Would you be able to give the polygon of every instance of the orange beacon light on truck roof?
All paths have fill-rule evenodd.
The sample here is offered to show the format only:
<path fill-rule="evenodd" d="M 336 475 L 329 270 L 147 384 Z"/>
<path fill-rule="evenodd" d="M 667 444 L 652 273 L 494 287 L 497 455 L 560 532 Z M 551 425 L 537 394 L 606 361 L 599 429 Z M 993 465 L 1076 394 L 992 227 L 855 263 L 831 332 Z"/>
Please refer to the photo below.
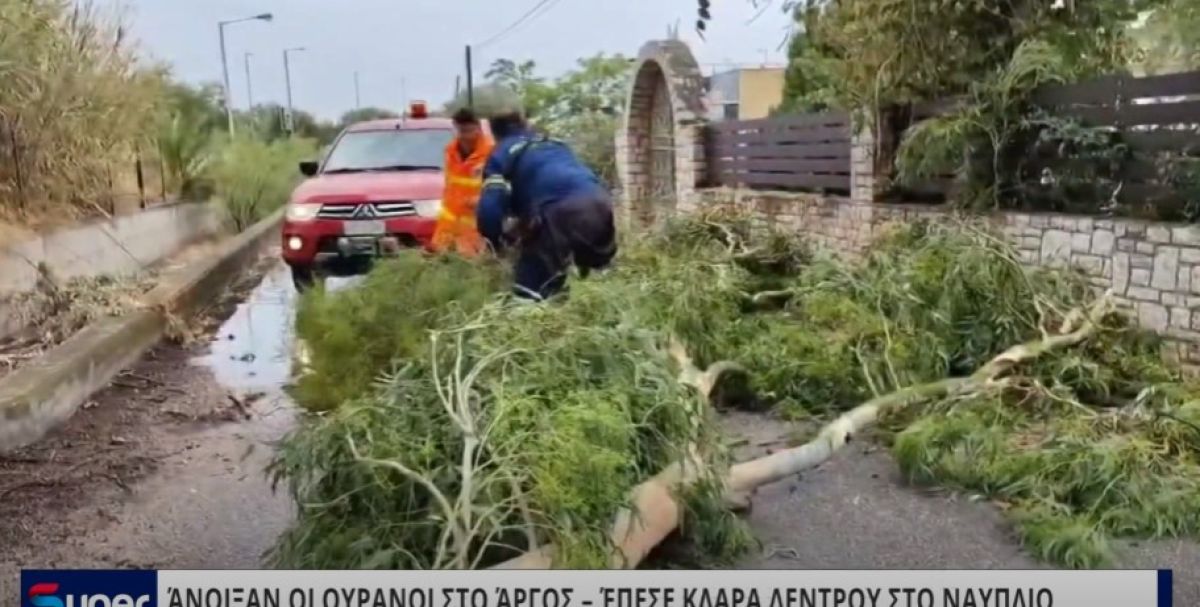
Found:
<path fill-rule="evenodd" d="M 413 101 L 410 105 L 409 117 L 414 118 L 421 119 L 427 117 L 426 105 L 424 101 Z"/>

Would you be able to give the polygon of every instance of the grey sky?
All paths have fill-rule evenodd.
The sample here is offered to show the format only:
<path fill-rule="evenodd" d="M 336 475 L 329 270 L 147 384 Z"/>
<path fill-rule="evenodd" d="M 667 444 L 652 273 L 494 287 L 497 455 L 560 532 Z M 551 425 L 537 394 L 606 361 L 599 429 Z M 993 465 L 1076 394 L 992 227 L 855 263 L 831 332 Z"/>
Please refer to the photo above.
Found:
<path fill-rule="evenodd" d="M 399 108 L 406 99 L 422 99 L 436 106 L 451 96 L 457 75 L 463 74 L 463 47 L 492 36 L 536 4 L 536 0 L 105 0 L 108 4 L 122 7 L 137 39 L 148 54 L 173 66 L 175 75 L 189 82 L 220 81 L 221 69 L 216 22 L 271 11 L 276 18 L 270 23 L 255 21 L 226 26 L 233 104 L 243 108 L 247 100 L 243 53 L 250 52 L 255 102 L 285 100 L 281 50 L 286 47 L 305 46 L 309 50 L 292 55 L 293 94 L 296 106 L 332 119 L 354 106 L 353 72 L 359 70 L 362 104 Z M 758 64 L 764 60 L 781 63 L 785 54 L 779 49 L 788 19 L 774 5 L 752 24 L 746 24 L 757 12 L 748 0 L 713 0 L 714 21 L 704 43 L 693 34 L 696 0 L 553 0 L 544 13 L 491 46 L 478 50 L 475 63 L 478 78 L 495 58 L 534 59 L 543 75 L 555 75 L 571 67 L 576 59 L 599 52 L 635 54 L 642 41 L 665 36 L 668 26 L 678 21 L 681 37 L 689 42 L 701 63 L 733 62 Z"/>

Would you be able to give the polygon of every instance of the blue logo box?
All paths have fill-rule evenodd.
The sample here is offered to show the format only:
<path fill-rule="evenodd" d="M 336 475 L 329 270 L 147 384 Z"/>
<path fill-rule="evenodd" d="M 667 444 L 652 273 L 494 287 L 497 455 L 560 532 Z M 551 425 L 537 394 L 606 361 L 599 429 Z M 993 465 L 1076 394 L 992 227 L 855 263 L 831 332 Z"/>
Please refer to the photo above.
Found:
<path fill-rule="evenodd" d="M 20 607 L 157 607 L 157 572 L 152 570 L 22 570 Z"/>

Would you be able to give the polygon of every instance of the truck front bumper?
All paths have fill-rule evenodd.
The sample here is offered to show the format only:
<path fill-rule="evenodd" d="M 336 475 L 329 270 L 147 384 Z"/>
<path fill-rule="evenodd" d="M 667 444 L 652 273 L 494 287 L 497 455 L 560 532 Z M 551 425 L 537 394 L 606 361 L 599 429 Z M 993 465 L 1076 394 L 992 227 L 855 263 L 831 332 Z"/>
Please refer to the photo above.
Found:
<path fill-rule="evenodd" d="M 434 232 L 435 220 L 416 217 L 404 217 L 383 220 L 372 227 L 371 233 L 361 233 L 363 223 L 352 220 L 317 220 L 298 222 L 285 221 L 282 230 L 282 255 L 285 262 L 294 266 L 324 266 L 375 257 L 394 248 L 428 248 Z"/>

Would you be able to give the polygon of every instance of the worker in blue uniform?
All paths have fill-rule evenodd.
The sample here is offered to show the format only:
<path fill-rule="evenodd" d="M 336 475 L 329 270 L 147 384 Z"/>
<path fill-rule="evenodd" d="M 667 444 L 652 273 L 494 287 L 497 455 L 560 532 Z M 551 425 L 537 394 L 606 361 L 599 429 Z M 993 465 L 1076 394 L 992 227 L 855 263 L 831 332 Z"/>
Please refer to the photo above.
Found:
<path fill-rule="evenodd" d="M 484 184 L 477 208 L 477 226 L 482 236 L 498 253 L 512 246 L 517 249 L 513 292 L 519 297 L 540 301 L 564 290 L 569 269 L 574 264 L 584 277 L 591 271 L 605 268 L 610 264 L 617 251 L 613 206 L 608 190 L 595 174 L 580 161 L 566 144 L 534 132 L 519 112 L 507 112 L 489 120 L 496 144 L 483 169 Z"/>

